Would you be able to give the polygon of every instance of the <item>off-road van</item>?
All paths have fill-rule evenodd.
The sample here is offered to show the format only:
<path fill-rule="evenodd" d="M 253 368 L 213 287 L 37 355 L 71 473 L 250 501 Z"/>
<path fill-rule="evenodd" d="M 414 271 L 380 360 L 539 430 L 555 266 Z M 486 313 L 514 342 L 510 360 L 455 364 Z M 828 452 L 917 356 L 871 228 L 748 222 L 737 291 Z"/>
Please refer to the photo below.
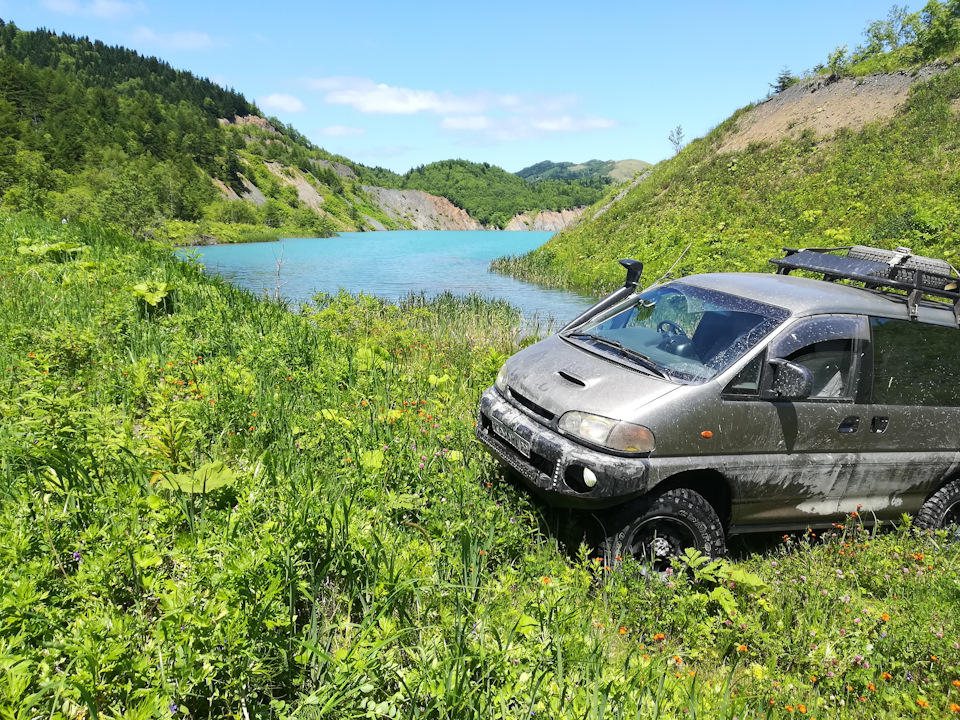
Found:
<path fill-rule="evenodd" d="M 868 524 L 894 520 L 909 512 L 923 528 L 939 528 L 960 521 L 960 297 L 956 270 L 944 261 L 914 256 L 906 248 L 890 251 L 858 247 L 786 249 L 772 273 L 720 273 L 689 276 L 637 290 L 643 264 L 626 259 L 627 283 L 553 335 L 511 356 L 481 400 L 476 436 L 497 459 L 517 472 L 528 487 L 553 505 L 591 509 L 604 527 L 605 551 L 612 556 L 671 557 L 687 546 L 718 556 L 729 535 L 769 530 L 788 531 L 827 526 L 857 511 Z"/>

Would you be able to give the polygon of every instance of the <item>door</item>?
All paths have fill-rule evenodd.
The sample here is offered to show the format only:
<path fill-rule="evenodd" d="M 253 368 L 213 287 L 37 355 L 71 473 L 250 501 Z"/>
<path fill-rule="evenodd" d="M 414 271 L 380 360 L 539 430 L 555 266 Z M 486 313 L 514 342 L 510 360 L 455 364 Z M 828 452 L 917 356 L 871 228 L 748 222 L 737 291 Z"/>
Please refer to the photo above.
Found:
<path fill-rule="evenodd" d="M 870 381 L 872 405 L 863 431 L 864 453 L 841 504 L 842 512 L 859 511 L 866 519 L 893 520 L 905 513 L 915 514 L 924 500 L 945 478 L 958 472 L 960 444 L 960 331 L 956 327 L 884 318 L 871 318 L 872 341 L 866 355 L 868 370 L 864 375 Z"/>
<path fill-rule="evenodd" d="M 860 457 L 865 419 L 869 410 L 860 382 L 861 356 L 868 335 L 866 319 L 860 316 L 832 315 L 800 319 L 783 329 L 770 343 L 766 352 L 755 357 L 723 391 L 721 447 L 728 466 L 724 470 L 733 485 L 732 522 L 743 532 L 752 526 L 769 525 L 804 527 L 832 522 L 842 518 L 840 504 Z M 770 387 L 772 380 L 771 359 L 783 359 L 808 368 L 814 381 L 809 398 L 792 401 L 773 401 L 761 399 L 761 389 Z"/>

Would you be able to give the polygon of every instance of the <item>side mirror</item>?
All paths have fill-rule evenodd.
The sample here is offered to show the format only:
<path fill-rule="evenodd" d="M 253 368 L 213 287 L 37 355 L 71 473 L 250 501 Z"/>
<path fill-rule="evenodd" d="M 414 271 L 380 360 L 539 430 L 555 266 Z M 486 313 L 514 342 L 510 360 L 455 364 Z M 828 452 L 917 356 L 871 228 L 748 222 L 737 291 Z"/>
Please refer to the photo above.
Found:
<path fill-rule="evenodd" d="M 779 358 L 769 360 L 770 372 L 770 381 L 765 386 L 761 393 L 761 398 L 769 400 L 792 401 L 806 399 L 811 395 L 813 386 L 813 375 L 810 369 L 801 365 Z"/>

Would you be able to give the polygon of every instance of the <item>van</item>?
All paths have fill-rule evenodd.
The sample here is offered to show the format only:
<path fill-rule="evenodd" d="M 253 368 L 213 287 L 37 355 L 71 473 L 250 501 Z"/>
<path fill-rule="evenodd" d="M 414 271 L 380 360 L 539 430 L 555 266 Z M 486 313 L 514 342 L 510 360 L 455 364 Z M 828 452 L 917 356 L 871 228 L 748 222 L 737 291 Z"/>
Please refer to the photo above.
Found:
<path fill-rule="evenodd" d="M 554 506 L 589 510 L 602 523 L 602 551 L 611 558 L 632 556 L 663 565 L 689 547 L 717 557 L 731 535 L 766 531 L 791 532 L 832 526 L 856 511 L 866 524 L 889 523 L 909 512 L 921 529 L 956 525 L 960 516 L 960 314 L 957 271 L 945 261 L 913 255 L 907 247 L 892 251 L 857 247 L 785 249 L 773 273 L 710 273 L 666 281 L 639 291 L 642 262 L 621 260 L 628 273 L 624 286 L 583 313 L 556 334 L 511 356 L 480 400 L 476 437 L 502 464 L 513 470 L 530 490 Z"/>

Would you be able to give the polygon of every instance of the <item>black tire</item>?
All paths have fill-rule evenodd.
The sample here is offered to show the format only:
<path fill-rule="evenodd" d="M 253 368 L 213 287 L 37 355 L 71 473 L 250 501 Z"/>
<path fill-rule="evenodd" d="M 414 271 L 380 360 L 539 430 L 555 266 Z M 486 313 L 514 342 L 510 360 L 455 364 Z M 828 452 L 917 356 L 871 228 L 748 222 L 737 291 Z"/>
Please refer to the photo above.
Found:
<path fill-rule="evenodd" d="M 724 531 L 716 511 L 704 497 L 691 489 L 677 488 L 633 501 L 614 513 L 604 544 L 604 551 L 609 564 L 631 556 L 640 562 L 651 564 L 658 570 L 665 570 L 670 564 L 670 559 L 681 555 L 686 548 L 693 548 L 710 557 L 719 557 L 725 553 Z"/>
<path fill-rule="evenodd" d="M 918 528 L 934 530 L 960 525 L 960 479 L 956 479 L 943 486 L 924 502 L 916 516 L 914 523 Z"/>

